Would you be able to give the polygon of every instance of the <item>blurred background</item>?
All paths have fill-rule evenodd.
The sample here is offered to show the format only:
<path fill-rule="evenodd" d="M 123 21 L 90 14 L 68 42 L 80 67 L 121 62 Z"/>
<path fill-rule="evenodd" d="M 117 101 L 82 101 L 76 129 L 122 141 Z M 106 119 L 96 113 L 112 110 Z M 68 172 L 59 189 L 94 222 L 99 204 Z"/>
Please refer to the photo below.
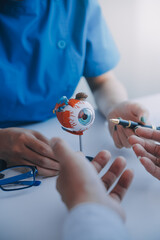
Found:
<path fill-rule="evenodd" d="M 119 80 L 126 86 L 130 99 L 153 94 L 160 93 L 160 16 L 159 12 L 160 6 L 160 0 L 98 0 L 102 8 L 103 14 L 110 29 L 117 45 L 121 55 L 121 59 L 118 65 L 115 69 L 115 72 Z M 82 80 L 79 87 L 83 89 L 84 80 Z"/>

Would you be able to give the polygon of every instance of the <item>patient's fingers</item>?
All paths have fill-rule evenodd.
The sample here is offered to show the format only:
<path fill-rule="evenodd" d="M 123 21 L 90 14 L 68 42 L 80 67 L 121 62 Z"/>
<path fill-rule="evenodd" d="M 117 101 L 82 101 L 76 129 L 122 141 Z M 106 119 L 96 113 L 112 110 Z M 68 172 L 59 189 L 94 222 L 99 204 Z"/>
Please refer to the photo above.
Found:
<path fill-rule="evenodd" d="M 134 175 L 132 170 L 128 169 L 124 171 L 124 172 L 120 178 L 118 182 L 111 192 L 110 191 L 110 196 L 116 200 L 118 201 L 122 201 L 122 200 L 128 189 L 132 181 Z"/>
<path fill-rule="evenodd" d="M 113 163 L 109 169 L 102 178 L 102 180 L 107 190 L 108 190 L 120 175 L 124 169 L 126 165 L 126 160 L 122 157 L 117 157 L 115 161 Z"/>
<path fill-rule="evenodd" d="M 137 143 L 143 146 L 143 149 L 144 147 L 146 151 L 157 157 L 160 157 L 160 145 L 153 141 L 154 140 L 149 140 L 143 139 L 139 137 L 135 136 L 131 136 L 129 139 L 130 144 L 133 145 Z M 140 154 L 139 156 L 141 156 Z"/>
<path fill-rule="evenodd" d="M 108 162 L 110 160 L 111 154 L 110 155 L 109 151 L 104 150 L 100 152 L 96 155 L 96 156 L 92 161 L 92 163 L 96 169 L 98 173 L 101 171 Z"/>
<path fill-rule="evenodd" d="M 149 158 L 145 157 L 141 157 L 140 160 L 140 161 L 147 171 L 153 176 L 160 180 L 160 167 L 156 166 Z"/>
<path fill-rule="evenodd" d="M 142 127 L 138 127 L 135 131 L 135 133 L 139 136 L 149 139 L 151 139 L 155 141 L 160 141 L 160 131 L 147 128 Z"/>
<path fill-rule="evenodd" d="M 135 144 L 134 146 L 133 144 L 133 149 L 135 153 L 137 156 L 138 157 L 146 157 L 150 159 L 155 165 L 160 166 L 160 158 L 159 158 L 155 156 L 150 153 L 149 153 L 139 144 Z"/>

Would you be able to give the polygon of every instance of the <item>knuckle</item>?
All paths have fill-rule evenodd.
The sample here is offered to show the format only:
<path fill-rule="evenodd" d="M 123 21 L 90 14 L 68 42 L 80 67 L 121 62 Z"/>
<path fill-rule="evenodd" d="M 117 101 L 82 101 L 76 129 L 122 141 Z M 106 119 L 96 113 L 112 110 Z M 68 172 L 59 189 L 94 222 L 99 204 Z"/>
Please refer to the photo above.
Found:
<path fill-rule="evenodd" d="M 60 169 L 60 164 L 59 163 L 55 161 L 51 161 L 51 165 L 52 169 L 56 170 L 54 171 L 59 171 Z"/>
<path fill-rule="evenodd" d="M 56 143 L 60 145 L 64 142 L 63 141 L 61 138 L 56 138 Z"/>
<path fill-rule="evenodd" d="M 115 193 L 117 197 L 117 201 L 118 199 L 121 203 L 122 199 L 122 193 L 121 195 L 118 191 Z"/>
<path fill-rule="evenodd" d="M 42 155 L 46 155 L 48 151 L 48 150 L 45 146 L 41 145 L 39 148 L 39 150 Z"/>
<path fill-rule="evenodd" d="M 12 147 L 12 151 L 14 155 L 20 155 L 21 151 L 21 148 L 17 145 L 15 145 Z"/>
<path fill-rule="evenodd" d="M 35 161 L 39 166 L 44 167 L 46 164 L 45 158 L 41 157 L 40 157 L 36 160 Z"/>
<path fill-rule="evenodd" d="M 160 159 L 158 158 L 156 158 L 155 161 L 155 165 L 159 167 L 159 166 L 160 160 L 159 162 Z M 156 169 L 157 168 L 153 169 L 156 170 Z"/>
<path fill-rule="evenodd" d="M 20 142 L 24 142 L 26 139 L 26 134 L 24 133 L 20 133 L 18 137 L 18 139 Z"/>
<path fill-rule="evenodd" d="M 63 147 L 64 143 L 64 141 L 60 138 L 56 138 L 55 147 L 55 148 L 59 149 L 59 148 Z"/>
<path fill-rule="evenodd" d="M 107 190 L 109 190 L 109 188 L 110 188 L 112 184 L 112 180 L 108 178 L 109 179 L 105 179 L 103 182 Z"/>
<path fill-rule="evenodd" d="M 137 104 L 138 103 L 132 102 L 127 102 L 126 105 L 127 110 L 130 110 L 130 108 L 135 108 Z"/>
<path fill-rule="evenodd" d="M 155 156 L 159 157 L 160 155 L 160 146 L 158 145 L 155 146 L 155 150 L 154 153 L 155 151 Z"/>

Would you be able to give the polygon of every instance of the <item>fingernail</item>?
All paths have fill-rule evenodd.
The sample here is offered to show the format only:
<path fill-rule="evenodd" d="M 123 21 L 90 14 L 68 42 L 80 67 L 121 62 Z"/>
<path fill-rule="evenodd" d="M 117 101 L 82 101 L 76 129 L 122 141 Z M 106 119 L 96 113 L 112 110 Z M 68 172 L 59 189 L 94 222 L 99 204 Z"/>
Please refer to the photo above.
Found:
<path fill-rule="evenodd" d="M 146 119 L 143 115 L 140 120 L 144 123 L 146 123 Z"/>
<path fill-rule="evenodd" d="M 137 130 L 139 126 L 136 126 L 134 129 L 135 134 L 136 133 L 136 129 Z"/>

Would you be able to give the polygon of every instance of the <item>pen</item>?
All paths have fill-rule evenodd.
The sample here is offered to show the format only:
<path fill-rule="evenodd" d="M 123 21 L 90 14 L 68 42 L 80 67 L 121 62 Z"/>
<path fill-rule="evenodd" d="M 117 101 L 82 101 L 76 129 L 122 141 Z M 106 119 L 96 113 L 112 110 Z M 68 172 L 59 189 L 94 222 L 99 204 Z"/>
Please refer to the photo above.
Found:
<path fill-rule="evenodd" d="M 129 120 L 124 120 L 120 118 L 116 119 L 110 119 L 110 121 L 117 125 L 120 125 L 126 128 L 129 128 L 133 129 L 138 126 L 149 128 L 157 130 L 160 130 L 160 127 L 156 127 L 152 125 L 144 125 L 140 123 Z"/>

